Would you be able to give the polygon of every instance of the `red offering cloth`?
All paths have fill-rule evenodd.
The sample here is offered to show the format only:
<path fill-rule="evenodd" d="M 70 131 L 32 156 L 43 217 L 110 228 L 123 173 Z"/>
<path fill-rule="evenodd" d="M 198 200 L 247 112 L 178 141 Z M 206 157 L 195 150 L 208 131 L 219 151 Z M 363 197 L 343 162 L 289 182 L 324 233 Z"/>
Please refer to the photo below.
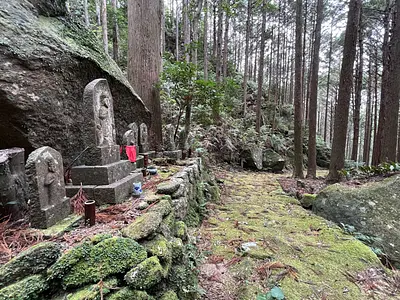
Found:
<path fill-rule="evenodd" d="M 137 157 L 136 150 L 136 146 L 132 145 L 134 146 L 126 146 L 125 149 L 128 159 L 132 162 L 136 162 L 136 155 Z"/>

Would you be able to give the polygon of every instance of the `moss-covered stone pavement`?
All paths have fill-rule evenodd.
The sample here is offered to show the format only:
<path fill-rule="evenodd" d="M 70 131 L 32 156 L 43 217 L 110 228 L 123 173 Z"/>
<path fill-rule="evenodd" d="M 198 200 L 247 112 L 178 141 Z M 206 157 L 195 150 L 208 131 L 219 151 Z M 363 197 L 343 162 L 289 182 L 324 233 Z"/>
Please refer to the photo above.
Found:
<path fill-rule="evenodd" d="M 296 199 L 284 195 L 277 181 L 279 175 L 266 173 L 234 172 L 221 171 L 216 175 L 224 181 L 224 190 L 220 203 L 212 204 L 208 207 L 208 216 L 197 233 L 198 245 L 206 257 L 200 271 L 200 282 L 205 291 L 204 299 L 281 299 L 279 298 L 267 298 L 266 293 L 275 286 L 279 287 L 287 300 L 296 299 L 366 299 L 370 297 L 362 287 L 355 284 L 351 277 L 371 268 L 383 269 L 378 257 L 366 246 L 345 233 L 337 226 L 321 218 L 302 208 Z M 373 299 L 400 299 L 394 296 L 375 294 Z"/>

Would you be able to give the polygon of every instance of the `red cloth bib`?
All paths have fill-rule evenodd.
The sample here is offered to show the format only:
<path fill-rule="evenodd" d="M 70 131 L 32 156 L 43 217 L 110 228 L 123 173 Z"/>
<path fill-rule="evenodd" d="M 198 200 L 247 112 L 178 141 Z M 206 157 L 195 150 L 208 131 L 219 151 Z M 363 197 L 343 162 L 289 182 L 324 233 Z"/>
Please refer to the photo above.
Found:
<path fill-rule="evenodd" d="M 134 146 L 125 146 L 125 150 L 128 158 L 131 162 L 136 162 L 136 158 L 137 154 L 136 153 L 136 146 L 132 145 Z"/>

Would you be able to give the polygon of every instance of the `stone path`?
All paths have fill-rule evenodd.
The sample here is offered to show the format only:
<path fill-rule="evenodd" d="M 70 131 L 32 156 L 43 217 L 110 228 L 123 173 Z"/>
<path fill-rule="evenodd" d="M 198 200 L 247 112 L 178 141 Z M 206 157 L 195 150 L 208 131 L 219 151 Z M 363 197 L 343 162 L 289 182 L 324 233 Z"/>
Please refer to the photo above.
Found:
<path fill-rule="evenodd" d="M 280 299 L 278 298 L 267 298 L 265 294 L 275 286 L 279 287 L 288 300 L 295 299 L 367 299 L 364 288 L 355 284 L 353 278 L 364 271 L 382 269 L 381 263 L 370 249 L 350 236 L 345 234 L 335 225 L 302 208 L 296 199 L 284 195 L 277 181 L 278 175 L 266 173 L 234 172 L 218 171 L 216 176 L 224 180 L 225 185 L 221 202 L 207 206 L 209 215 L 204 221 L 197 233 L 198 245 L 206 257 L 200 269 L 200 283 L 206 292 L 203 298 L 220 300 L 229 299 Z M 386 295 L 381 297 L 381 293 L 374 293 L 375 299 L 399 299 Z"/>

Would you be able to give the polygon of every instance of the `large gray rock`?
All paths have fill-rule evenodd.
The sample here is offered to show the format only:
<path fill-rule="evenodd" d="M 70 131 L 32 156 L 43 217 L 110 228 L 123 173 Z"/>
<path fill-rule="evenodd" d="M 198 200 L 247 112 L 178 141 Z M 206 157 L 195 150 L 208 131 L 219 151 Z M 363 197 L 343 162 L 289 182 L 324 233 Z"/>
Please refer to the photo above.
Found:
<path fill-rule="evenodd" d="M 252 169 L 261 170 L 263 166 L 263 157 L 262 148 L 254 148 L 253 149 L 244 151 L 241 155 L 243 166 Z"/>
<path fill-rule="evenodd" d="M 285 166 L 285 160 L 277 153 L 271 149 L 264 149 L 263 152 L 262 161 L 263 169 L 274 172 L 278 172 L 282 171 Z"/>
<path fill-rule="evenodd" d="M 316 198 L 313 204 L 313 211 L 317 214 L 329 220 L 347 225 L 354 226 L 355 230 L 367 236 L 375 237 L 371 241 L 371 245 L 382 250 L 395 263 L 400 266 L 400 180 L 400 176 L 396 176 L 377 183 L 372 183 L 366 186 L 357 188 L 351 188 L 338 184 L 332 185 L 324 189 Z"/>
<path fill-rule="evenodd" d="M 65 0 L 46 1 L 42 0 L 14 0 L 1 2 L 0 9 L 0 121 L 0 148 L 20 147 L 25 149 L 28 155 L 34 149 L 47 145 L 61 151 L 66 165 L 70 163 L 84 148 L 83 133 L 86 124 L 91 121 L 84 118 L 84 105 L 82 97 L 85 86 L 94 79 L 101 78 L 107 79 L 114 99 L 114 110 L 117 144 L 121 144 L 122 136 L 133 119 L 139 123 L 150 124 L 150 114 L 121 71 L 112 59 L 104 53 L 95 35 L 80 25 L 74 24 L 68 17 L 58 18 L 51 17 L 65 14 Z"/>

